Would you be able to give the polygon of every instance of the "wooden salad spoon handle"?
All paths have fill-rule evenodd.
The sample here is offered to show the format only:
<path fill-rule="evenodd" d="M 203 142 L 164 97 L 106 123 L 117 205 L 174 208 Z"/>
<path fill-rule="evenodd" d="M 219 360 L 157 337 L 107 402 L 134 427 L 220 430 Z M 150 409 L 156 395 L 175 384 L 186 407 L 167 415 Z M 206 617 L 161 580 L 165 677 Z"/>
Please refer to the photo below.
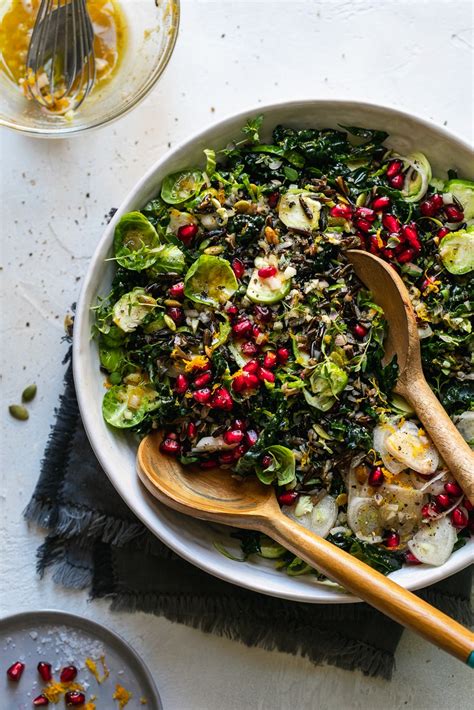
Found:
<path fill-rule="evenodd" d="M 415 315 L 408 292 L 401 278 L 389 264 L 376 256 L 362 250 L 349 250 L 347 254 L 357 275 L 372 293 L 375 302 L 382 307 L 388 324 L 388 332 L 385 343 L 385 363 L 390 362 L 396 354 L 399 370 L 398 379 L 393 391 L 406 399 L 413 408 L 426 429 L 448 468 L 471 503 L 474 504 L 474 453 L 459 432 L 426 381 L 423 373 L 420 349 L 420 343 Z"/>
<path fill-rule="evenodd" d="M 240 482 L 232 478 L 228 470 L 216 469 L 204 470 L 191 466 L 183 466 L 175 459 L 160 452 L 161 433 L 156 432 L 145 437 L 140 444 L 137 456 L 137 471 L 146 488 L 162 503 L 180 512 L 199 519 L 262 532 L 361 599 L 472 667 L 474 667 L 474 634 L 455 621 L 363 562 L 323 538 L 316 535 L 282 513 L 276 499 L 274 488 L 263 484 L 253 475 Z"/>

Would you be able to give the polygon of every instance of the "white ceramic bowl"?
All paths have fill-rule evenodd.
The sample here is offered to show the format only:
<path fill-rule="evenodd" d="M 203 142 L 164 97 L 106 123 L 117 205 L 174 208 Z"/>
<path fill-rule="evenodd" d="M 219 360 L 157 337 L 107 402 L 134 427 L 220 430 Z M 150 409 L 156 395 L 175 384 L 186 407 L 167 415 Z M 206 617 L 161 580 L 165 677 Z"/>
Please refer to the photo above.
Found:
<path fill-rule="evenodd" d="M 238 550 L 227 529 L 189 518 L 159 504 L 142 486 L 135 471 L 136 440 L 107 427 L 102 417 L 103 377 L 99 370 L 97 345 L 91 338 L 93 315 L 90 310 L 98 295 L 107 293 L 115 267 L 105 259 L 110 255 L 115 224 L 124 213 L 141 207 L 158 192 L 162 179 L 169 173 L 204 162 L 202 150 L 207 147 L 221 148 L 240 136 L 240 130 L 247 118 L 262 112 L 265 116 L 263 136 L 268 138 L 274 126 L 280 123 L 297 127 L 336 127 L 340 124 L 361 126 L 386 130 L 390 135 L 389 143 L 403 154 L 415 149 L 424 152 L 431 162 L 434 174 L 443 176 L 448 168 L 456 168 L 461 176 L 468 177 L 473 158 L 469 146 L 442 129 L 420 119 L 389 108 L 348 101 L 310 100 L 281 103 L 252 109 L 221 121 L 176 147 L 157 162 L 132 190 L 105 231 L 89 266 L 78 306 L 74 330 L 74 375 L 81 413 L 89 439 L 102 466 L 120 495 L 149 529 L 178 554 L 211 574 L 244 587 L 283 598 L 314 603 L 334 603 L 358 601 L 355 597 L 319 584 L 311 576 L 291 577 L 275 570 L 271 562 L 260 559 L 240 563 L 226 558 L 215 549 L 213 542 L 218 541 L 229 549 Z M 465 567 L 474 559 L 474 539 L 459 550 L 441 567 L 420 566 L 403 568 L 392 575 L 393 579 L 408 589 L 422 588 L 448 576 Z"/>

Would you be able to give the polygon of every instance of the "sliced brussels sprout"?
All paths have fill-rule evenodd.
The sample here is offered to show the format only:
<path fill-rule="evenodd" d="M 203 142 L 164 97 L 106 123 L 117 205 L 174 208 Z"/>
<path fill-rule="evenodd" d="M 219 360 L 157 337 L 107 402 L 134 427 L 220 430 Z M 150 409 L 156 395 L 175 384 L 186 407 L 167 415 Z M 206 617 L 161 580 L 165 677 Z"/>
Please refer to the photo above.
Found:
<path fill-rule="evenodd" d="M 264 259 L 256 259 L 256 267 L 252 273 L 248 285 L 246 294 L 249 299 L 255 303 L 271 305 L 280 301 L 290 292 L 292 281 L 292 277 L 281 271 L 275 266 L 277 270 L 276 275 L 266 278 L 259 277 L 259 268 L 269 265 Z"/>
<path fill-rule="evenodd" d="M 231 332 L 231 326 L 229 318 L 226 314 L 222 313 L 216 313 L 220 320 L 219 327 L 213 334 L 211 343 L 210 347 L 212 351 L 223 345 L 227 341 Z"/>
<path fill-rule="evenodd" d="M 119 370 L 123 361 L 124 353 L 121 348 L 112 348 L 105 345 L 101 344 L 99 348 L 99 357 L 101 366 L 110 373 Z"/>
<path fill-rule="evenodd" d="M 281 445 L 274 445 L 265 449 L 263 452 L 271 457 L 272 463 L 264 469 L 259 462 L 256 467 L 256 472 L 259 479 L 264 483 L 268 485 L 274 482 L 281 486 L 289 484 L 295 480 L 295 457 L 293 451 Z"/>
<path fill-rule="evenodd" d="M 139 212 L 135 211 L 126 214 L 121 218 L 116 227 L 114 235 L 114 252 L 117 262 L 126 269 L 137 271 L 141 271 L 149 267 L 156 259 L 156 255 L 152 250 L 156 248 L 159 244 L 159 237 L 154 227 L 144 215 Z"/>
<path fill-rule="evenodd" d="M 454 180 L 450 180 L 445 186 L 444 191 L 452 194 L 460 202 L 463 207 L 464 213 L 464 220 L 469 223 L 474 220 L 474 181 L 456 179 Z"/>
<path fill-rule="evenodd" d="M 168 175 L 163 181 L 161 189 L 161 196 L 164 201 L 169 204 L 180 204 L 195 196 L 200 190 L 204 182 L 203 174 L 197 170 L 192 171 L 184 171 Z"/>
<path fill-rule="evenodd" d="M 194 216 L 188 212 L 182 212 L 175 208 L 171 208 L 169 211 L 169 215 L 170 219 L 166 229 L 167 233 L 171 233 L 176 235 L 180 227 L 192 224 L 196 224 L 196 220 Z"/>
<path fill-rule="evenodd" d="M 260 552 L 256 553 L 260 556 L 267 559 L 276 559 L 282 557 L 286 552 L 285 548 L 280 545 L 269 538 L 262 536 L 260 543 Z"/>
<path fill-rule="evenodd" d="M 238 289 L 238 283 L 229 262 L 221 257 L 209 255 L 201 255 L 187 272 L 184 280 L 186 297 L 195 302 L 217 308 L 227 302 Z"/>
<path fill-rule="evenodd" d="M 121 297 L 113 307 L 113 321 L 121 330 L 127 333 L 135 330 L 153 310 L 157 304 L 156 300 L 151 296 L 142 288 L 136 288 Z"/>
<path fill-rule="evenodd" d="M 328 411 L 335 403 L 338 395 L 345 389 L 348 381 L 348 375 L 342 368 L 329 360 L 326 360 L 318 365 L 314 370 L 309 380 L 313 394 L 312 397 L 307 390 L 303 391 L 308 404 L 322 411 Z"/>
<path fill-rule="evenodd" d="M 442 239 L 439 245 L 439 253 L 444 266 L 451 274 L 460 275 L 468 273 L 474 269 L 474 231 L 468 230 L 460 230 L 450 233 Z"/>
<path fill-rule="evenodd" d="M 185 258 L 184 254 L 178 246 L 171 244 L 167 244 L 159 247 L 154 251 L 155 260 L 146 273 L 152 278 L 157 274 L 168 273 L 175 273 L 180 274 L 184 272 L 186 268 Z"/>
<path fill-rule="evenodd" d="M 310 354 L 306 351 L 302 349 L 295 335 L 290 332 L 290 336 L 292 343 L 292 348 L 295 360 L 300 366 L 306 367 L 311 359 Z"/>
<path fill-rule="evenodd" d="M 321 204 L 318 200 L 316 200 L 313 193 L 300 190 L 291 190 L 281 196 L 278 208 L 279 219 L 289 228 L 296 229 L 301 231 L 310 232 L 317 230 L 319 223 L 319 219 Z"/>
<path fill-rule="evenodd" d="M 327 494 L 324 498 L 315 505 L 312 504 L 310 496 L 300 496 L 298 503 L 294 506 L 283 506 L 282 511 L 289 517 L 321 537 L 327 537 L 330 531 L 335 525 L 338 513 L 338 507 L 334 498 Z"/>
<path fill-rule="evenodd" d="M 418 202 L 426 194 L 432 175 L 431 167 L 429 162 L 424 154 L 416 152 L 403 159 L 404 163 L 410 166 L 407 172 L 403 189 L 403 194 L 407 202 Z"/>
<path fill-rule="evenodd" d="M 124 385 L 125 386 L 118 385 L 110 388 L 104 396 L 102 406 L 103 417 L 107 423 L 116 428 L 130 428 L 140 423 L 149 411 L 156 396 L 155 392 L 140 386 Z"/>
<path fill-rule="evenodd" d="M 163 314 L 160 314 L 157 318 L 143 326 L 143 331 L 147 334 L 152 334 L 164 329 L 167 328 L 164 318 Z"/>
<path fill-rule="evenodd" d="M 454 545 L 457 539 L 457 534 L 447 515 L 437 520 L 422 525 L 419 530 L 408 543 L 408 548 L 412 553 L 420 562 L 435 566 L 439 566 L 445 563 L 451 555 Z"/>

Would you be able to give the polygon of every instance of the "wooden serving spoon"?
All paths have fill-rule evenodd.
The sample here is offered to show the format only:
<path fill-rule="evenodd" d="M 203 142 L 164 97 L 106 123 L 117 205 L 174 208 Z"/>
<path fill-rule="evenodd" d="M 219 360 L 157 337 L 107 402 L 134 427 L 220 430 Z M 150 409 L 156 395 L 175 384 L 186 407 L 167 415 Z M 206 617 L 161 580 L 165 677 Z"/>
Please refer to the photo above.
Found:
<path fill-rule="evenodd" d="M 463 490 L 470 502 L 474 504 L 474 454 L 453 423 L 426 381 L 423 373 L 420 350 L 420 344 L 415 316 L 408 292 L 402 280 L 389 264 L 376 256 L 362 250 L 349 250 L 347 254 L 357 275 L 372 293 L 376 303 L 382 307 L 389 327 L 385 345 L 385 362 L 390 362 L 396 354 L 399 371 L 398 379 L 394 391 L 406 399 L 412 406 L 452 474 Z"/>
<path fill-rule="evenodd" d="M 153 433 L 144 438 L 140 444 L 137 457 L 137 471 L 146 488 L 161 502 L 178 511 L 199 519 L 262 532 L 335 581 L 391 618 L 414 631 L 467 664 L 474 668 L 474 634 L 438 610 L 361 561 L 305 528 L 282 513 L 276 499 L 273 486 L 264 486 L 255 476 L 238 482 L 230 476 L 228 470 L 217 469 L 205 470 L 190 466 L 184 467 L 175 459 L 160 453 L 161 433 Z"/>

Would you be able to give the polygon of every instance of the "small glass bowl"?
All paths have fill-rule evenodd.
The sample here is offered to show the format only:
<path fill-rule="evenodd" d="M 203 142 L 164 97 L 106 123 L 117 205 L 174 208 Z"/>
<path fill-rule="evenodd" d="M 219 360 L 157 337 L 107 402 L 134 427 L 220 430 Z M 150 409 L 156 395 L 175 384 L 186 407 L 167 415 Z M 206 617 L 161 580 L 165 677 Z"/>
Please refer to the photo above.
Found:
<path fill-rule="evenodd" d="M 107 124 L 125 114 L 139 104 L 153 88 L 166 67 L 174 48 L 178 32 L 180 13 L 180 0 L 120 0 L 120 6 L 127 23 L 128 39 L 120 66 L 115 76 L 101 88 L 97 86 L 70 120 L 46 112 L 34 102 L 25 98 L 20 88 L 7 77 L 4 71 L 0 71 L 0 125 L 34 136 L 50 138 L 65 137 Z M 8 8 L 9 3 L 5 1 L 0 9 L 0 15 Z"/>

